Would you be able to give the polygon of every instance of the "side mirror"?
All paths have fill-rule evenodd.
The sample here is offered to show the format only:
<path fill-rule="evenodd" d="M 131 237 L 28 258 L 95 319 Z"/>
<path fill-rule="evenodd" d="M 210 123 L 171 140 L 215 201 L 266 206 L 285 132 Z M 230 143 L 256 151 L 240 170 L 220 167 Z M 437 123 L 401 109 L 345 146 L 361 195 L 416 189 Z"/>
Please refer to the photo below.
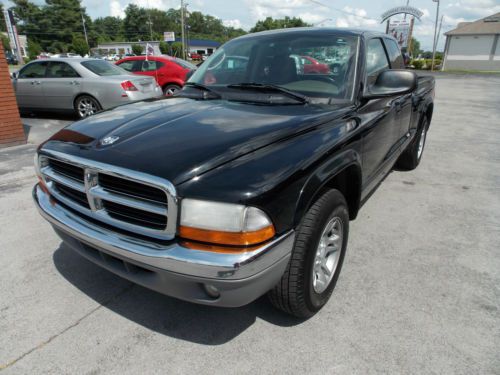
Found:
<path fill-rule="evenodd" d="M 195 73 L 195 70 L 191 70 L 187 72 L 185 80 L 188 81 L 191 76 Z"/>
<path fill-rule="evenodd" d="M 417 75 L 413 72 L 406 70 L 386 70 L 379 74 L 374 84 L 368 88 L 367 92 L 364 96 L 365 99 L 373 99 L 407 94 L 415 90 L 417 86 Z"/>
<path fill-rule="evenodd" d="M 12 72 L 11 74 L 11 78 L 15 80 L 19 79 L 18 78 L 19 73 L 17 72 Z"/>

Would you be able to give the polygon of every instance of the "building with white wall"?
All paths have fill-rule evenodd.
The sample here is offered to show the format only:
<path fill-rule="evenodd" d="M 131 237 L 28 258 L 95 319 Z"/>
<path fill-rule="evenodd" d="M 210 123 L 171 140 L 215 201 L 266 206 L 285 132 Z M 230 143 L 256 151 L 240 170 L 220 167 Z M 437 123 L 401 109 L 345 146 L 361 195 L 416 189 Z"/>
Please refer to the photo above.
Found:
<path fill-rule="evenodd" d="M 445 55 L 443 65 L 443 70 L 466 70 L 489 71 L 500 71 L 500 44 L 499 40 L 500 32 L 500 13 L 498 13 L 474 22 L 465 22 L 459 23 L 457 28 L 446 33 Z"/>

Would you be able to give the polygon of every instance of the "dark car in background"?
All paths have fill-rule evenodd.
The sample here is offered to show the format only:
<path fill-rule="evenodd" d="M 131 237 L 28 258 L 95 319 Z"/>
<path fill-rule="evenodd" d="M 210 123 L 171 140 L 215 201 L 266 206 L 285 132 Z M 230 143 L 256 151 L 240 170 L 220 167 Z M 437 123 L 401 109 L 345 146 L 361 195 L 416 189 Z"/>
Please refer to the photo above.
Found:
<path fill-rule="evenodd" d="M 18 63 L 17 57 L 12 53 L 10 51 L 6 51 L 5 56 L 8 64 L 11 65 L 17 65 Z"/>
<path fill-rule="evenodd" d="M 147 76 L 155 78 L 159 86 L 162 88 L 164 95 L 171 96 L 180 90 L 184 85 L 188 73 L 198 68 L 196 66 L 184 60 L 168 56 L 133 56 L 119 60 L 116 65 L 129 72 L 134 74 Z"/>

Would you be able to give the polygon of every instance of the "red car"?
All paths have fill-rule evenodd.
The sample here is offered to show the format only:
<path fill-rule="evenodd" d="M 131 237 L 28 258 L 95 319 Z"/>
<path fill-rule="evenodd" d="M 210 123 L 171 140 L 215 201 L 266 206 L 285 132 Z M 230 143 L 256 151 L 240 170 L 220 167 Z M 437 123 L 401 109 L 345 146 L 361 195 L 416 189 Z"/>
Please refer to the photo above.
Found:
<path fill-rule="evenodd" d="M 292 55 L 291 57 L 295 59 L 298 66 L 302 72 L 302 74 L 330 74 L 330 67 L 326 64 L 318 62 L 317 60 L 311 57 L 307 56 L 302 56 Z"/>
<path fill-rule="evenodd" d="M 162 87 L 164 94 L 168 96 L 172 95 L 183 87 L 186 80 L 187 73 L 198 68 L 196 66 L 184 60 L 168 56 L 148 56 L 147 61 L 145 56 L 134 56 L 122 59 L 116 62 L 116 65 L 134 74 L 150 76 L 155 78 L 159 86 Z"/>

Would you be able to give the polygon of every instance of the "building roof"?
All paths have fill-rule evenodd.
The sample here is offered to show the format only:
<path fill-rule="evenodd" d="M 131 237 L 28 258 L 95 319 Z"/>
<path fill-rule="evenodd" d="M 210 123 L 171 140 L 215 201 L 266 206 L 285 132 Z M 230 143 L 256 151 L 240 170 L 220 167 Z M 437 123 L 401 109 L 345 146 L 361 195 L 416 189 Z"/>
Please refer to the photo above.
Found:
<path fill-rule="evenodd" d="M 458 35 L 466 35 L 489 34 L 500 34 L 500 12 L 473 22 L 464 23 L 466 22 L 459 23 L 457 28 L 453 30 L 447 32 L 444 34 L 449 36 Z"/>
<path fill-rule="evenodd" d="M 217 41 L 201 39 L 188 39 L 188 43 L 191 47 L 195 46 L 204 47 L 216 47 L 214 48 L 220 47 L 221 43 L 217 42 Z M 176 38 L 176 41 L 179 42 L 181 41 L 181 38 Z"/>

